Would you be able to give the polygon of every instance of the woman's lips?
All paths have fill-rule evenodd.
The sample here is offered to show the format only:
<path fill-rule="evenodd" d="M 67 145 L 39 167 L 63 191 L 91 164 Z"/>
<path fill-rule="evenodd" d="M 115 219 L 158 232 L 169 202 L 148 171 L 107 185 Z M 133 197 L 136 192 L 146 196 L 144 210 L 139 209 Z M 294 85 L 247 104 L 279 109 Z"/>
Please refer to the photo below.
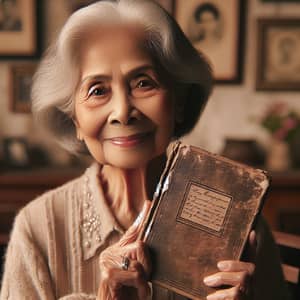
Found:
<path fill-rule="evenodd" d="M 106 139 L 108 141 L 115 145 L 123 147 L 130 147 L 143 143 L 152 133 L 150 132 L 146 132 L 148 133 L 141 133 L 128 136 L 123 136 Z"/>

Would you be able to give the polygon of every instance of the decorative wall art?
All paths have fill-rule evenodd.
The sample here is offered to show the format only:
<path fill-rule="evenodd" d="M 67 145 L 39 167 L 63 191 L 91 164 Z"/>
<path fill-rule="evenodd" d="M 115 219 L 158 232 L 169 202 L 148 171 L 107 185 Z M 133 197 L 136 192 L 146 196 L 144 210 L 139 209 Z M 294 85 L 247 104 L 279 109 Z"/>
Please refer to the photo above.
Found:
<path fill-rule="evenodd" d="M 179 0 L 174 0 L 174 16 L 187 36 L 195 47 L 206 55 L 211 63 L 216 81 L 220 83 L 240 83 L 242 79 L 243 56 L 244 40 L 245 10 L 246 1 L 238 0 L 191 0 L 187 1 Z"/>
<path fill-rule="evenodd" d="M 257 31 L 258 35 L 257 56 L 257 71 L 256 86 L 257 90 L 284 90 L 289 91 L 296 90 L 300 90 L 300 19 L 276 19 L 262 19 L 258 20 L 258 24 Z"/>
<path fill-rule="evenodd" d="M 38 0 L 5 0 L 0 2 L 0 58 L 21 57 L 32 57 L 37 55 L 38 49 L 37 17 L 38 11 L 37 4 Z"/>
<path fill-rule="evenodd" d="M 15 112 L 30 113 L 30 95 L 32 79 L 34 73 L 36 68 L 36 63 L 22 63 L 24 64 L 19 64 L 11 66 L 10 71 L 10 99 L 11 97 L 10 106 L 12 111 Z"/>

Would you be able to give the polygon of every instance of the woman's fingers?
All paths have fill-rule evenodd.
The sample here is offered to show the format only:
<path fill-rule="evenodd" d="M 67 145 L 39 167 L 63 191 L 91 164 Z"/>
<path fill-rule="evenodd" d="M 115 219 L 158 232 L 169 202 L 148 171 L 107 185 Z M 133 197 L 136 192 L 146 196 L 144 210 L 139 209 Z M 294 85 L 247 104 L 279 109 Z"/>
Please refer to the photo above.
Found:
<path fill-rule="evenodd" d="M 145 277 L 143 267 L 138 261 L 134 260 L 129 260 L 128 270 L 123 270 L 121 267 L 117 268 L 107 268 L 106 270 L 102 270 L 102 280 L 104 283 L 108 283 L 111 295 L 117 295 L 121 290 L 124 286 L 136 288 L 139 299 L 145 299 L 149 296 L 150 292 L 150 288 Z"/>
<path fill-rule="evenodd" d="M 224 285 L 234 286 L 239 285 L 246 285 L 248 280 L 249 276 L 245 271 L 242 271 L 238 272 L 219 272 L 210 276 L 205 277 L 204 279 L 204 283 L 208 286 L 212 287 L 216 287 Z"/>
<path fill-rule="evenodd" d="M 220 261 L 218 264 L 218 268 L 222 271 L 204 278 L 204 283 L 211 287 L 215 287 L 223 285 L 238 286 L 247 286 L 248 284 L 249 278 L 253 275 L 255 268 L 254 264 L 246 262 L 236 261 L 226 260 L 228 261 Z"/>
<path fill-rule="evenodd" d="M 249 235 L 248 242 L 246 257 L 249 262 L 229 260 L 219 261 L 217 265 L 220 272 L 211 275 L 204 278 L 204 283 L 208 286 L 212 287 L 229 286 L 233 286 L 230 288 L 220 290 L 207 296 L 208 300 L 247 300 L 251 298 L 249 295 L 253 292 L 251 286 L 251 279 L 255 271 L 255 266 L 253 262 L 255 262 L 256 256 L 257 241 L 255 231 L 251 231 Z"/>
<path fill-rule="evenodd" d="M 247 295 L 243 290 L 243 289 L 237 286 L 234 287 L 220 290 L 213 293 L 207 296 L 206 300 L 244 300 L 248 299 L 247 296 Z"/>
<path fill-rule="evenodd" d="M 123 246 L 127 245 L 136 241 L 142 228 L 143 223 L 147 216 L 149 210 L 151 206 L 151 202 L 149 201 L 145 201 L 142 211 L 140 213 L 137 218 L 132 225 L 131 225 L 123 236 L 118 243 L 120 245 L 118 246 Z"/>
<path fill-rule="evenodd" d="M 138 241 L 137 244 L 137 248 L 136 253 L 137 257 L 136 258 L 139 263 L 143 266 L 143 270 L 144 270 L 146 278 L 148 279 L 150 275 L 151 271 L 151 264 L 149 251 L 144 242 L 140 241 Z"/>
<path fill-rule="evenodd" d="M 120 277 L 116 279 L 123 284 L 121 285 L 130 286 L 136 288 L 139 299 L 145 299 L 149 296 L 150 292 L 150 288 L 145 277 L 144 269 L 142 265 L 138 262 L 134 260 L 130 261 L 129 267 L 127 271 L 123 271 L 119 273 Z"/>
<path fill-rule="evenodd" d="M 238 261 L 232 260 L 226 260 L 218 262 L 217 267 L 218 267 L 220 271 L 229 271 L 233 272 L 244 271 L 251 275 L 253 274 L 255 270 L 255 266 L 253 263 L 249 262 Z"/>
<path fill-rule="evenodd" d="M 136 220 L 126 232 L 119 242 L 103 251 L 100 255 L 99 261 L 101 273 L 101 285 L 107 288 L 112 299 L 117 299 L 121 295 L 125 295 L 124 299 L 135 299 L 138 295 L 138 299 L 147 299 L 150 294 L 150 288 L 147 282 L 151 269 L 151 265 L 145 244 L 141 241 L 137 240 L 140 232 L 143 227 L 143 223 L 147 215 L 151 205 L 151 201 L 146 201 L 140 214 Z"/>

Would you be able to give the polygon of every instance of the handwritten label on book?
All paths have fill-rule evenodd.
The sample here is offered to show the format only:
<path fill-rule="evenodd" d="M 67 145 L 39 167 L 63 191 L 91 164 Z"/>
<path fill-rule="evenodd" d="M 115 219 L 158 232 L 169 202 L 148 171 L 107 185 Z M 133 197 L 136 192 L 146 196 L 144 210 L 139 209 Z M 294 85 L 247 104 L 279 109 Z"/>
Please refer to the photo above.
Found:
<path fill-rule="evenodd" d="M 230 206 L 231 201 L 231 197 L 215 190 L 209 189 L 204 186 L 202 186 L 191 183 L 188 188 L 185 199 L 179 213 L 179 219 L 185 223 L 187 222 L 206 227 L 211 230 L 217 233 L 221 233 L 228 210 Z"/>

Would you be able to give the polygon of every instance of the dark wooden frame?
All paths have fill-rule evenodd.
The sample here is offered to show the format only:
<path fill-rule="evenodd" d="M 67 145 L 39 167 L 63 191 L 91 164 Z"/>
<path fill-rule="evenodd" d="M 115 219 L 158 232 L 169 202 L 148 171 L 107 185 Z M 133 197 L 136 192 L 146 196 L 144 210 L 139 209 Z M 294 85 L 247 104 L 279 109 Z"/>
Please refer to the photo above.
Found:
<path fill-rule="evenodd" d="M 41 32 L 42 28 L 40 20 L 42 19 L 41 14 L 42 0 L 18 0 L 19 8 L 21 12 L 21 28 L 17 30 L 4 29 L 0 30 L 0 59 L 22 59 L 39 57 L 41 49 Z"/>
<path fill-rule="evenodd" d="M 277 80 L 271 80 L 267 78 L 267 70 L 270 65 L 270 53 L 268 53 L 269 46 L 268 34 L 270 30 L 278 28 L 289 29 L 295 29 L 295 27 L 300 30 L 300 18 L 290 18 L 286 19 L 270 18 L 265 18 L 257 20 L 257 56 L 256 79 L 256 90 L 279 91 L 300 91 L 300 80 L 298 81 L 284 80 L 281 78 Z M 300 45 L 300 39 L 298 44 Z"/>
<path fill-rule="evenodd" d="M 21 63 L 10 66 L 10 107 L 11 111 L 19 113 L 30 113 L 30 100 L 30 96 L 31 80 L 36 68 L 36 63 Z"/>
<path fill-rule="evenodd" d="M 234 62 L 235 66 L 232 71 L 233 75 L 225 78 L 220 78 L 217 73 L 215 79 L 216 83 L 223 84 L 238 84 L 242 83 L 243 79 L 244 61 L 245 37 L 246 29 L 245 31 L 246 25 L 246 18 L 247 4 L 247 0 L 237 0 L 237 5 L 236 9 L 238 10 L 237 13 L 238 17 L 235 24 L 237 41 L 236 41 L 235 45 L 231 46 L 235 49 L 236 55 Z M 182 0 L 173 0 L 173 7 L 172 12 L 176 20 L 176 10 L 178 1 Z M 210 0 L 199 0 L 199 3 L 203 2 L 207 3 Z M 232 15 L 229 11 L 227 15 Z"/>
<path fill-rule="evenodd" d="M 284 3 L 282 2 L 289 3 L 300 3 L 300 0 L 261 0 L 261 2 L 266 3 Z"/>

